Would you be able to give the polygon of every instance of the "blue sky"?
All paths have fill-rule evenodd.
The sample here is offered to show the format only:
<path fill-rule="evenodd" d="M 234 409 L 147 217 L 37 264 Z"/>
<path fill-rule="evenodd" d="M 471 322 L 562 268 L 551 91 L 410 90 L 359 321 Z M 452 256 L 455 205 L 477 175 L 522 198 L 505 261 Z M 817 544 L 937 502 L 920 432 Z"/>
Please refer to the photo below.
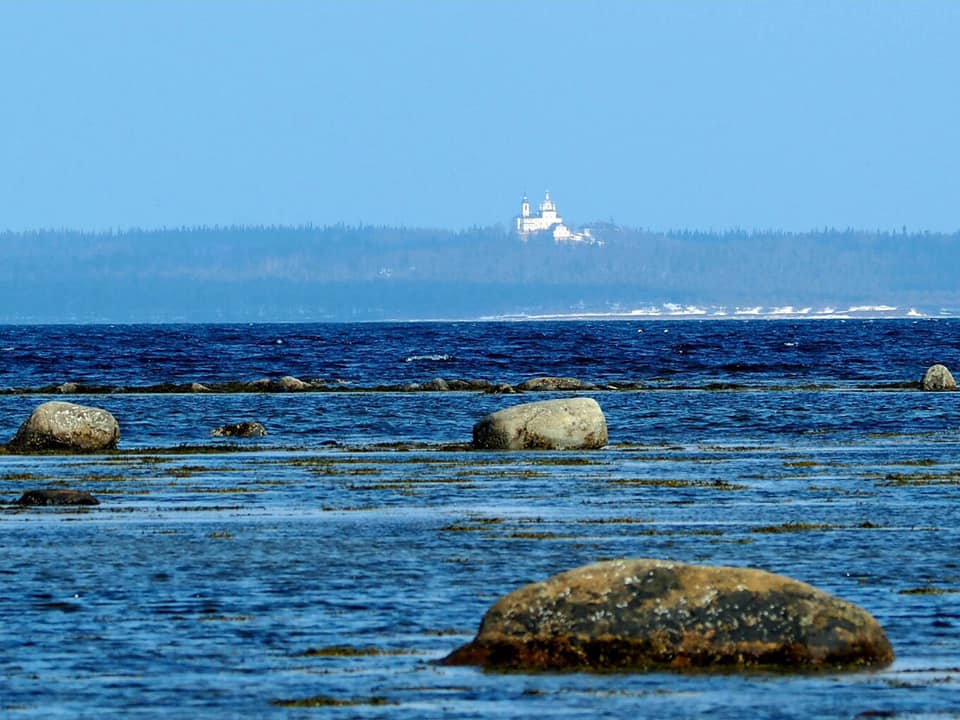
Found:
<path fill-rule="evenodd" d="M 524 190 L 536 197 L 549 188 L 566 219 L 575 225 L 598 219 L 651 228 L 777 228 L 805 230 L 822 226 L 960 231 L 960 2 L 681 2 L 578 2 L 519 0 L 384 2 L 176 2 L 0 2 L 0 228 L 113 228 L 227 224 L 372 223 L 456 228 L 510 221 Z"/>

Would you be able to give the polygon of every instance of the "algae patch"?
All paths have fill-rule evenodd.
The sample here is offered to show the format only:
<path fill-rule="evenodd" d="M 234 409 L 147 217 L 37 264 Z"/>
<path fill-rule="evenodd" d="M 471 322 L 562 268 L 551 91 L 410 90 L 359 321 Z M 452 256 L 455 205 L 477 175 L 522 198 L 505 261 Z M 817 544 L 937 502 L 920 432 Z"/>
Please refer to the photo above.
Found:
<path fill-rule="evenodd" d="M 320 657 L 327 658 L 393 656 L 414 654 L 409 651 L 396 649 L 385 649 L 372 647 L 360 648 L 349 646 L 338 646 L 340 645 L 317 648 L 310 648 L 296 655 L 295 657 Z"/>
<path fill-rule="evenodd" d="M 359 699 L 340 699 L 323 695 L 319 695 L 308 698 L 300 699 L 279 699 L 271 701 L 271 705 L 279 707 L 296 708 L 348 707 L 353 706 L 383 706 L 391 704 L 387 699 L 379 696 Z"/>

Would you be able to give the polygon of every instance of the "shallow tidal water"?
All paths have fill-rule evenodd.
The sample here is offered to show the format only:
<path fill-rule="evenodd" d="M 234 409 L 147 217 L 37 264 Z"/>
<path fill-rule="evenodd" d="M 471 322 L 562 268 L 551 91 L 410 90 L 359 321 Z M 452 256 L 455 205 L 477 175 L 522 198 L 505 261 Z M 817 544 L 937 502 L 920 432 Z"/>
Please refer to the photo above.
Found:
<path fill-rule="evenodd" d="M 924 358 L 913 375 L 886 366 L 874 333 L 912 332 L 903 325 L 791 327 L 759 323 L 760 335 L 848 334 L 829 347 L 859 358 L 856 382 L 813 363 L 784 387 L 775 370 L 750 376 L 749 387 L 734 392 L 672 387 L 671 380 L 637 392 L 593 392 L 608 418 L 611 446 L 595 452 L 479 452 L 463 449 L 475 420 L 498 407 L 557 395 L 490 396 L 473 393 L 124 394 L 65 398 L 110 409 L 122 424 L 121 453 L 97 456 L 0 456 L 0 501 L 11 504 L 26 488 L 68 487 L 90 491 L 102 504 L 89 508 L 0 508 L 0 716 L 13 718 L 488 717 L 767 717 L 960 717 L 960 395 L 863 387 L 872 367 L 888 382 L 915 380 L 929 362 Z M 864 606 L 880 621 L 898 656 L 893 666 L 877 672 L 814 675 L 498 673 L 432 664 L 473 636 L 486 609 L 507 591 L 579 565 L 613 557 L 655 557 L 687 562 L 757 567 L 794 577 Z M 383 369 L 356 378 L 371 386 L 394 372 L 402 379 L 428 380 L 446 360 L 403 362 L 414 351 L 461 358 L 474 349 L 423 343 L 412 326 L 400 352 L 383 351 Z M 0 436 L 10 437 L 30 410 L 50 396 L 0 394 Z M 271 435 L 255 441 L 212 441 L 208 431 L 222 422 L 263 419 Z M 508 328 L 512 344 L 526 331 L 547 349 L 583 327 L 567 325 Z M 8 386 L 71 380 L 64 363 L 45 374 L 3 366 Z M 594 380 L 589 365 L 555 363 L 554 373 Z M 748 332 L 751 323 L 702 328 L 702 338 Z M 947 339 L 958 326 L 938 322 L 925 338 Z M 292 372 L 286 364 L 267 365 L 247 374 Z M 113 377 L 110 367 L 90 376 L 102 382 L 131 382 Z M 514 371 L 517 377 L 538 375 L 533 363 Z M 661 328 L 695 335 L 696 324 Z M 144 382 L 170 381 L 162 368 Z M 593 331 L 607 337 L 624 329 L 611 326 Z M 804 389 L 815 377 L 829 388 Z M 706 370 L 709 381 L 732 377 Z"/>

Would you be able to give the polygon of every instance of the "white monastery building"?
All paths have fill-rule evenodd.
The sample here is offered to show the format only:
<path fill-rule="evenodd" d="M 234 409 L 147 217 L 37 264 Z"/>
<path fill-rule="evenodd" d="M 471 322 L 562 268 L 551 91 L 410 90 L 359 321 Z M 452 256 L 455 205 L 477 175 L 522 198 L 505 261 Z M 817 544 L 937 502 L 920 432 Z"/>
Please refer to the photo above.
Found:
<path fill-rule="evenodd" d="M 525 194 L 522 199 L 520 215 L 516 217 L 516 231 L 521 240 L 527 241 L 530 235 L 546 232 L 551 232 L 555 242 L 584 243 L 595 243 L 596 241 L 591 235 L 589 229 L 579 232 L 573 232 L 563 223 L 562 219 L 558 214 L 555 203 L 551 200 L 549 191 L 546 191 L 544 200 L 540 203 L 538 215 L 531 215 L 530 202 Z"/>

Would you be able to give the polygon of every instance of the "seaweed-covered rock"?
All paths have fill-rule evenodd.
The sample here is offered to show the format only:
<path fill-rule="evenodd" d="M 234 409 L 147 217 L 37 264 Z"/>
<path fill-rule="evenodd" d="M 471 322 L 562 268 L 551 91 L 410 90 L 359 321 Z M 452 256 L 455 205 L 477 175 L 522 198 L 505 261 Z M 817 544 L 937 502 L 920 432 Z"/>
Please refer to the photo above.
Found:
<path fill-rule="evenodd" d="M 99 501 L 87 492 L 65 489 L 36 489 L 23 492 L 16 504 L 23 506 L 87 506 L 98 505 Z"/>
<path fill-rule="evenodd" d="M 957 389 L 956 383 L 948 368 L 941 364 L 935 364 L 928 369 L 925 374 L 922 381 L 922 389 L 925 391 L 952 391 Z"/>
<path fill-rule="evenodd" d="M 546 376 L 533 378 L 523 381 L 517 386 L 517 390 L 524 391 L 577 391 L 592 390 L 598 388 L 595 384 L 568 377 L 556 377 Z"/>
<path fill-rule="evenodd" d="M 690 565 L 649 559 L 609 561 L 581 567 L 520 589 L 502 598 L 486 613 L 476 638 L 444 659 L 442 663 L 504 669 L 657 670 L 776 668 L 781 670 L 850 669 L 886 666 L 895 655 L 879 623 L 862 608 L 799 581 L 755 569 Z"/>
<path fill-rule="evenodd" d="M 265 426 L 259 422 L 240 422 L 242 423 L 229 424 L 221 426 L 211 431 L 211 436 L 218 437 L 249 438 L 266 437 L 267 433 Z"/>
<path fill-rule="evenodd" d="M 608 439 L 606 421 L 600 406 L 592 398 L 571 398 L 521 404 L 490 414 L 474 425 L 473 432 L 473 443 L 475 447 L 486 449 L 594 449 L 606 446 Z"/>
<path fill-rule="evenodd" d="M 20 428 L 9 444 L 10 449 L 26 452 L 58 450 L 82 453 L 95 452 L 116 448 L 120 435 L 119 424 L 112 414 L 103 409 L 59 401 L 49 401 L 38 406 Z"/>

